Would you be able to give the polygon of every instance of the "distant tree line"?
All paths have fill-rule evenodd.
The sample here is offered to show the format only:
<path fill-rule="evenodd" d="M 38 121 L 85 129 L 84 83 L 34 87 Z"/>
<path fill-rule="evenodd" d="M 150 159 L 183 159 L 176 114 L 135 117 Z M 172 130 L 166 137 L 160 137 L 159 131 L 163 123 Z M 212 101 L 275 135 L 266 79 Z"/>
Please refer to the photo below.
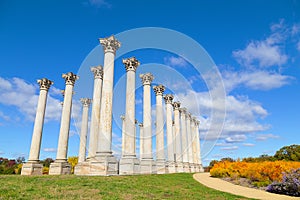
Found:
<path fill-rule="evenodd" d="M 229 157 L 226 157 L 219 160 L 212 160 L 209 165 L 209 166 L 205 168 L 205 172 L 206 170 L 207 172 L 213 167 L 215 163 L 226 161 L 235 162 L 235 161 L 254 162 L 274 161 L 281 160 L 292 161 L 296 161 L 300 162 L 300 145 L 293 144 L 293 145 L 283 147 L 277 151 L 276 152 L 273 156 L 265 154 L 261 155 L 258 157 L 248 157 L 244 158 L 235 160 Z"/>

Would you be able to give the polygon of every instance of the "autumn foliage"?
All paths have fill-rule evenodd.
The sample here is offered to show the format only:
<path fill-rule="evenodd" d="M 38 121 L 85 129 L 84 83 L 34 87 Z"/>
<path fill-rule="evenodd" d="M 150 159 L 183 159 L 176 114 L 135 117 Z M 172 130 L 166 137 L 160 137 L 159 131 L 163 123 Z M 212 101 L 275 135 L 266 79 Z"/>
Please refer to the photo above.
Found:
<path fill-rule="evenodd" d="M 270 183 L 274 181 L 281 181 L 283 176 L 283 172 L 287 173 L 294 169 L 300 168 L 300 162 L 288 161 L 270 161 L 260 162 L 252 163 L 254 162 L 237 161 L 235 162 L 225 161 L 215 163 L 213 167 L 210 171 L 211 176 L 216 177 L 229 177 L 233 179 L 243 178 L 247 178 L 253 182 L 268 182 Z"/>

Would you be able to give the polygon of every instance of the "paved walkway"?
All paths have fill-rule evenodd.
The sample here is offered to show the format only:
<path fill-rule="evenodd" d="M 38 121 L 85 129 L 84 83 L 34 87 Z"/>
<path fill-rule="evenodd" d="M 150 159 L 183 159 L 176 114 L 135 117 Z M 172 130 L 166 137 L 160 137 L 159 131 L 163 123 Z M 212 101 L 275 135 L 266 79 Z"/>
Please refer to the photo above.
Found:
<path fill-rule="evenodd" d="M 295 200 L 296 199 L 300 199 L 299 197 L 293 197 L 271 193 L 261 190 L 250 188 L 245 187 L 237 185 L 235 185 L 226 181 L 216 178 L 210 177 L 210 173 L 198 173 L 193 175 L 193 178 L 202 184 L 208 187 L 221 191 L 233 194 L 250 198 L 266 200 L 287 200 L 291 199 Z"/>

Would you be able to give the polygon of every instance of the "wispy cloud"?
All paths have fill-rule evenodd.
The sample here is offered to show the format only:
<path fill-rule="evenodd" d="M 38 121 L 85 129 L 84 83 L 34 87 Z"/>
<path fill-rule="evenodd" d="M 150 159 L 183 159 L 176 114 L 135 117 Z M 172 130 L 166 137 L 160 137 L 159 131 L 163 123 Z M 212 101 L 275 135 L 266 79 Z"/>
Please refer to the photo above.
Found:
<path fill-rule="evenodd" d="M 226 142 L 229 143 L 236 143 L 245 141 L 247 139 L 246 135 L 237 134 L 237 135 L 230 136 L 226 138 L 225 139 Z"/>
<path fill-rule="evenodd" d="M 113 6 L 106 0 L 89 0 L 87 1 L 82 4 L 87 5 L 97 8 L 101 8 L 102 7 L 106 8 L 110 8 Z"/>
<path fill-rule="evenodd" d="M 43 148 L 43 151 L 46 152 L 56 152 L 57 151 L 56 148 Z"/>
<path fill-rule="evenodd" d="M 242 145 L 244 146 L 251 147 L 255 146 L 255 144 L 251 143 L 243 143 Z"/>
<path fill-rule="evenodd" d="M 255 139 L 257 141 L 264 141 L 270 139 L 277 139 L 280 137 L 278 135 L 270 134 L 258 134 Z"/>
<path fill-rule="evenodd" d="M 172 56 L 170 57 L 165 57 L 164 60 L 165 64 L 173 67 L 187 67 L 188 63 L 187 64 L 186 60 L 181 57 L 178 57 Z"/>
<path fill-rule="evenodd" d="M 220 149 L 222 150 L 224 150 L 228 151 L 232 150 L 236 150 L 240 147 L 236 146 L 232 146 L 228 147 L 224 147 Z"/>

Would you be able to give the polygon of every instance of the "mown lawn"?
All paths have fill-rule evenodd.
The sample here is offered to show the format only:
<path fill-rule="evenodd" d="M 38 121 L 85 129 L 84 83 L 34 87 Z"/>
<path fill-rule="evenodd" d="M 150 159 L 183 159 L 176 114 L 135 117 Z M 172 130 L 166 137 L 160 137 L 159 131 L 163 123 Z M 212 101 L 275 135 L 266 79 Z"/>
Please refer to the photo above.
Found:
<path fill-rule="evenodd" d="M 211 200 L 215 199 L 219 200 L 224 199 L 246 199 L 248 198 L 241 197 L 218 191 L 205 187 L 193 179 L 192 174 L 168 174 L 164 175 L 150 175 L 128 176 L 115 176 L 105 177 L 93 176 L 93 177 L 69 175 L 59 176 L 47 176 L 49 175 L 40 176 L 0 175 L 0 199 L 84 199 L 200 199 Z"/>

